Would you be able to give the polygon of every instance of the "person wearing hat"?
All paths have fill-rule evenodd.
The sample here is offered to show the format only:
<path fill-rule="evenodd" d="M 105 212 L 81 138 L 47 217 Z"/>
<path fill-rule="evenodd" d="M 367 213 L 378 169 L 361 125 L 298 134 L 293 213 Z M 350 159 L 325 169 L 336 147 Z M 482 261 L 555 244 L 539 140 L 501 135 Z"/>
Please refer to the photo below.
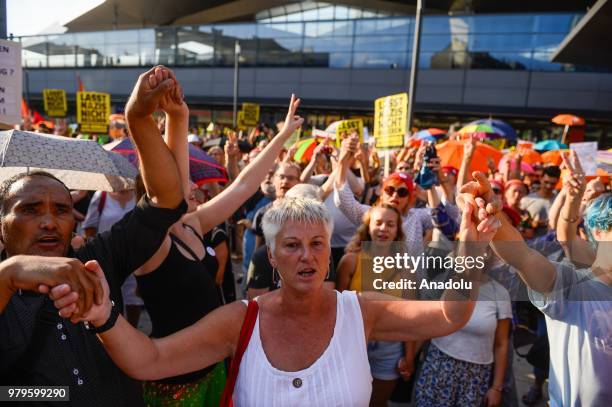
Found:
<path fill-rule="evenodd" d="M 202 141 L 197 135 L 192 133 L 193 134 L 189 134 L 187 138 L 188 143 L 201 148 L 203 143 L 202 142 Z"/>

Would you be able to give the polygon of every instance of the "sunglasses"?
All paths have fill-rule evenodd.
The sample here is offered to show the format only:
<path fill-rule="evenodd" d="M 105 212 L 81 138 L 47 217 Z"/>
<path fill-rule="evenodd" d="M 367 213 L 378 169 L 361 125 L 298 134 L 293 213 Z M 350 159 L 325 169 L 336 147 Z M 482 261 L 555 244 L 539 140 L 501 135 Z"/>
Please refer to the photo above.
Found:
<path fill-rule="evenodd" d="M 409 196 L 409 190 L 406 188 L 396 188 L 392 186 L 388 186 L 384 188 L 384 191 L 387 195 L 392 196 L 396 191 L 399 198 L 404 198 L 408 196 Z"/>

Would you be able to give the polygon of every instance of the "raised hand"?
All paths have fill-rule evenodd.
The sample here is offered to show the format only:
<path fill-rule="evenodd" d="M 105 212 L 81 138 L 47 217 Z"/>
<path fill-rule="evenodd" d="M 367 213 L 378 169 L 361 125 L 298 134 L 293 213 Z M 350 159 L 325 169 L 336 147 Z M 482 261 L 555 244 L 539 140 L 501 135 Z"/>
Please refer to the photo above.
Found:
<path fill-rule="evenodd" d="M 160 103 L 163 96 L 175 86 L 176 82 L 173 72 L 167 68 L 161 66 L 157 66 L 140 75 L 129 99 L 126 105 L 126 119 L 141 117 L 140 118 L 148 117 L 160 108 Z"/>
<path fill-rule="evenodd" d="M 490 184 L 484 173 L 477 171 L 473 173 L 473 180 L 467 183 L 460 188 L 460 194 L 457 198 L 457 204 L 462 210 L 466 201 L 470 201 L 474 206 L 476 203 L 475 198 L 479 197 L 483 199 L 485 203 L 485 209 L 488 215 L 493 215 L 499 212 L 501 208 L 501 204 L 493 192 Z"/>
<path fill-rule="evenodd" d="M 62 284 L 51 289 L 49 296 L 54 302 L 54 304 L 59 310 L 59 315 L 65 318 L 70 318 L 71 322 L 75 323 L 83 321 L 89 321 L 95 326 L 103 325 L 108 319 L 111 311 L 110 291 L 108 283 L 102 270 L 97 261 L 88 261 L 84 266 L 87 273 L 90 277 L 95 279 L 102 288 L 103 292 L 103 301 L 99 304 L 93 305 L 86 313 L 82 314 L 77 313 L 77 305 L 76 303 L 77 297 L 67 284 Z"/>
<path fill-rule="evenodd" d="M 474 202 L 466 201 L 463 208 L 459 236 L 460 242 L 474 242 L 489 243 L 501 225 L 501 222 L 494 216 L 486 213 L 485 206 L 485 201 L 481 198 L 476 198 Z M 477 219 L 478 223 L 474 220 Z"/>
<path fill-rule="evenodd" d="M 287 115 L 282 127 L 279 133 L 285 135 L 288 137 L 299 128 L 303 123 L 304 119 L 296 114 L 296 113 L 302 99 L 297 98 L 292 93 L 291 97 Z"/>
<path fill-rule="evenodd" d="M 10 290 L 14 292 L 20 289 L 48 294 L 51 288 L 63 284 L 75 295 L 75 314 L 81 315 L 89 310 L 93 304 L 101 304 L 103 300 L 103 289 L 98 279 L 86 271 L 84 266 L 79 260 L 61 257 L 48 257 L 19 255 L 11 257 L 3 262 L 3 277 L 8 277 L 8 285 Z"/>
<path fill-rule="evenodd" d="M 473 157 L 473 155 L 476 149 L 476 145 L 477 141 L 473 136 L 469 136 L 471 137 L 464 143 L 464 159 L 465 157 L 469 158 Z"/>
<path fill-rule="evenodd" d="M 571 155 L 564 151 L 561 155 L 565 168 L 569 170 L 569 174 L 565 177 L 563 185 L 566 190 L 571 197 L 578 199 L 582 198 L 586 187 L 584 172 L 578 157 L 575 151 L 571 151 Z"/>

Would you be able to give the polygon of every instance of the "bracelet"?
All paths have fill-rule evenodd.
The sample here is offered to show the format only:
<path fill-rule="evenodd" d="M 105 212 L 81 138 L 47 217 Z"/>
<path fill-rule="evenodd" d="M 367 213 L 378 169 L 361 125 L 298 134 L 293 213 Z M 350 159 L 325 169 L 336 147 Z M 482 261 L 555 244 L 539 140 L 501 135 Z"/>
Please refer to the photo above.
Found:
<path fill-rule="evenodd" d="M 575 218 L 570 219 L 563 217 L 561 217 L 562 220 L 568 223 L 577 223 L 580 218 L 580 216 L 576 216 Z"/>
<path fill-rule="evenodd" d="M 489 387 L 493 390 L 494 390 L 501 393 L 503 392 L 503 389 L 501 387 L 495 386 L 493 386 Z"/>
<path fill-rule="evenodd" d="M 85 328 L 90 332 L 96 334 L 102 333 L 107 331 L 113 328 L 119 316 L 119 312 L 115 304 L 111 299 L 111 309 L 109 317 L 107 321 L 103 325 L 96 327 L 91 324 L 87 321 L 84 322 Z"/>

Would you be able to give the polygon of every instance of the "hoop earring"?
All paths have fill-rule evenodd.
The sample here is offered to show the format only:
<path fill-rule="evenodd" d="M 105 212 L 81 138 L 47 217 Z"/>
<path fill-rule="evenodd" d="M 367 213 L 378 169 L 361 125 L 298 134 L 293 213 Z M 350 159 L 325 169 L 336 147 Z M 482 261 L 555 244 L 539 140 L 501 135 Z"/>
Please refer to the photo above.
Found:
<path fill-rule="evenodd" d="M 278 287 L 279 280 L 280 278 L 277 270 L 274 266 L 273 268 L 272 271 L 272 277 L 273 285 L 276 287 Z"/>

